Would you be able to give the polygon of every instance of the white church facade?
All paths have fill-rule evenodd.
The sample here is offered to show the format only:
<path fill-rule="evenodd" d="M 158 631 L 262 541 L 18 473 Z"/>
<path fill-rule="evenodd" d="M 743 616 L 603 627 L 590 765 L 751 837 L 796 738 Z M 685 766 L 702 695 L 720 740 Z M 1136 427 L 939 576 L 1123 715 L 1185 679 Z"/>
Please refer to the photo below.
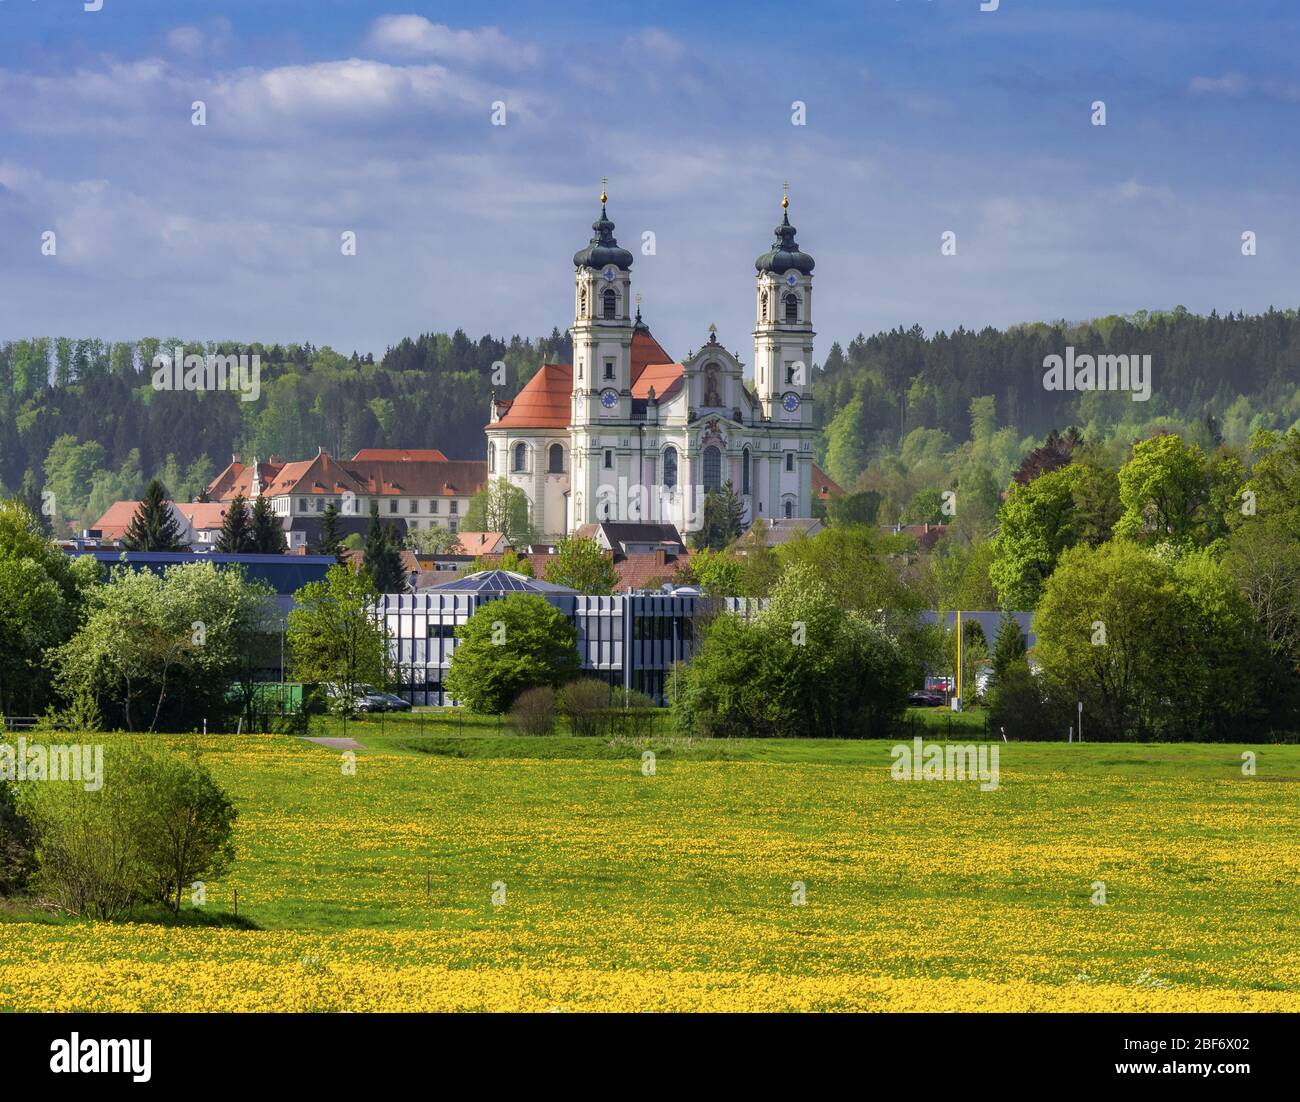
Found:
<path fill-rule="evenodd" d="M 720 344 L 712 331 L 702 349 L 677 363 L 656 341 L 633 302 L 631 282 L 632 253 L 618 245 L 602 193 L 602 208 L 590 244 L 575 255 L 573 364 L 545 364 L 511 400 L 493 397 L 487 433 L 489 479 L 505 478 L 523 490 L 530 502 L 533 526 L 541 539 L 554 539 L 600 521 L 668 522 L 685 534 L 701 527 L 705 494 L 729 483 L 744 505 L 746 519 L 810 517 L 813 503 L 812 284 L 813 258 L 799 249 L 785 200 L 774 246 L 756 260 L 753 385 L 745 380 L 744 364 Z"/>

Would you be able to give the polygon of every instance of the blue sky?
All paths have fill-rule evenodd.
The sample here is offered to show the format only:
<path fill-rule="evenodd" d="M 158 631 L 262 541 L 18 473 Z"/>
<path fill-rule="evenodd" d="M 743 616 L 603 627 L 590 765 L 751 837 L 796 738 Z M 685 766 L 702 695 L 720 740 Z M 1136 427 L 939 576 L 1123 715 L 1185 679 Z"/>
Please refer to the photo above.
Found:
<path fill-rule="evenodd" d="M 571 255 L 587 241 L 603 174 L 620 240 L 638 254 L 632 273 L 651 327 L 674 356 L 700 345 L 713 321 L 722 341 L 750 360 L 754 257 L 768 248 L 786 178 L 801 245 L 816 257 L 818 359 L 832 341 L 899 325 L 952 329 L 1182 305 L 1201 312 L 1297 305 L 1300 216 L 1297 212 L 1300 7 L 1291 0 L 1004 1 L 982 13 L 979 0 L 871 0 L 793 3 L 374 4 L 336 0 L 106 0 L 96 13 L 71 0 L 0 0 L 0 339 L 39 334 L 297 340 L 378 353 L 405 335 L 460 326 L 471 334 L 537 334 L 572 320 Z M 1241 256 L 1241 233 L 1258 234 L 1258 256 Z M 206 102 L 208 126 L 191 126 L 192 101 Z M 342 231 L 357 233 L 357 256 L 340 255 Z M 43 231 L 57 233 L 58 256 L 41 256 Z M 1091 125 L 1092 101 L 1106 101 L 1107 126 Z M 791 125 L 793 101 L 807 104 L 807 126 Z M 957 256 L 940 255 L 943 232 L 956 233 Z M 491 126 L 493 101 L 505 101 L 507 125 Z M 656 255 L 639 255 L 643 232 L 655 233 Z"/>

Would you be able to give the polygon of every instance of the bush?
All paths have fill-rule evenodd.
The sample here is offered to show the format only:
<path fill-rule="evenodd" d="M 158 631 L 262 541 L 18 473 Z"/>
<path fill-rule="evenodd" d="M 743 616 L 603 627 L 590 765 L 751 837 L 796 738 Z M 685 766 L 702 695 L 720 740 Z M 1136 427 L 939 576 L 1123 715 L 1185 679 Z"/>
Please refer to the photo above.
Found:
<path fill-rule="evenodd" d="M 548 686 L 540 686 L 524 691 L 516 700 L 510 712 L 510 724 L 518 734 L 526 736 L 545 736 L 553 733 L 555 722 L 555 692 Z"/>
<path fill-rule="evenodd" d="M 36 867 L 33 832 L 30 824 L 15 805 L 13 783 L 5 780 L 0 780 L 0 896 L 17 894 L 23 890 Z"/>
<path fill-rule="evenodd" d="M 178 913 L 183 892 L 195 879 L 221 875 L 233 858 L 233 827 L 237 811 L 201 763 L 163 753 L 132 749 L 112 751 L 103 763 L 102 787 L 88 792 L 83 783 L 52 781 L 23 783 L 17 791 L 18 805 L 33 827 L 38 868 L 33 884 L 45 897 L 68 912 L 107 920 L 121 917 L 142 900 L 164 902 Z"/>
<path fill-rule="evenodd" d="M 988 698 L 990 732 L 995 735 L 1005 734 L 1008 739 L 1037 740 L 1064 739 L 1067 726 L 1055 722 L 1053 712 L 1046 700 L 1046 695 L 1039 679 L 1030 671 L 1027 661 L 1022 658 L 1010 662 L 990 687 Z"/>
<path fill-rule="evenodd" d="M 653 698 L 644 693 L 631 689 L 616 702 L 622 706 L 614 708 L 613 717 L 620 736 L 632 739 L 647 739 L 654 733 L 655 718 L 659 710 Z"/>
<path fill-rule="evenodd" d="M 573 734 L 582 737 L 595 737 L 600 735 L 603 722 L 612 702 L 612 689 L 606 682 L 596 679 L 587 678 L 570 682 L 560 691 L 560 708 L 568 720 Z"/>

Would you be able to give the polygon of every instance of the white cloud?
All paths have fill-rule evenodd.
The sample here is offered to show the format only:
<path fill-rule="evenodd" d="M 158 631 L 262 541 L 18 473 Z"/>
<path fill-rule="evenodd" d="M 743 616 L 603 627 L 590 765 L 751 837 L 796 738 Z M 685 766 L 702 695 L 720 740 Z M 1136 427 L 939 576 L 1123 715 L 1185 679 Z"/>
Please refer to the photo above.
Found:
<path fill-rule="evenodd" d="M 511 39 L 494 27 L 486 27 L 470 30 L 457 30 L 416 15 L 391 15 L 381 17 L 372 24 L 366 39 L 367 47 L 383 53 L 408 57 L 436 57 L 471 64 L 493 63 L 506 68 L 517 69 L 535 65 L 541 56 L 539 50 L 534 46 Z"/>
<path fill-rule="evenodd" d="M 1218 77 L 1195 76 L 1189 83 L 1189 90 L 1195 94 L 1226 95 L 1237 96 L 1247 89 L 1247 79 L 1240 73 L 1230 72 Z"/>
<path fill-rule="evenodd" d="M 164 41 L 169 52 L 182 54 L 193 57 L 208 53 L 220 52 L 231 38 L 232 26 L 229 20 L 223 17 L 218 17 L 208 21 L 202 26 L 192 24 L 176 26 L 167 31 Z"/>
<path fill-rule="evenodd" d="M 625 49 L 644 60 L 648 57 L 661 62 L 677 63 L 685 59 L 687 51 L 685 44 L 667 32 L 651 26 L 627 37 L 624 44 Z"/>
<path fill-rule="evenodd" d="M 201 29 L 195 26 L 179 26 L 169 30 L 165 38 L 166 45 L 170 50 L 187 54 L 195 55 L 201 52 L 204 42 L 204 35 Z"/>

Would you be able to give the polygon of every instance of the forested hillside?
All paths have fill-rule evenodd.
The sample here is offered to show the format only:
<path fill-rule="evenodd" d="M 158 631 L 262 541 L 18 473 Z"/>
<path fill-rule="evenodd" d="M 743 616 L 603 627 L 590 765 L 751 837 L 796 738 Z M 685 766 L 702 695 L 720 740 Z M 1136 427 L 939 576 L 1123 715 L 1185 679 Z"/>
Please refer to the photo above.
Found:
<path fill-rule="evenodd" d="M 570 359 L 570 341 L 558 332 L 540 340 L 483 338 L 474 343 L 462 331 L 403 339 L 376 363 L 372 356 L 345 355 L 309 344 L 281 346 L 187 343 L 175 338 L 108 344 L 99 340 L 37 339 L 0 343 L 0 494 L 19 492 L 36 504 L 43 489 L 54 492 L 59 517 L 74 526 L 96 518 L 113 499 L 137 497 L 148 478 L 158 475 L 176 498 L 189 499 L 237 452 L 264 457 L 275 453 L 290 459 L 313 455 L 319 445 L 340 456 L 368 446 L 436 446 L 453 458 L 480 458 L 483 452 L 493 362 L 506 364 L 504 393 L 513 393 L 545 360 Z M 156 353 L 182 344 L 188 352 L 260 355 L 260 395 L 256 401 L 241 401 L 239 393 L 154 390 L 149 367 Z"/>
<path fill-rule="evenodd" d="M 881 493 L 881 520 L 930 518 L 942 489 L 961 489 L 967 502 L 991 506 L 1026 452 L 1053 430 L 1076 424 L 1087 439 L 1119 453 L 1156 428 L 1169 427 L 1210 450 L 1221 443 L 1243 446 L 1254 428 L 1286 428 L 1300 420 L 1300 318 L 1295 310 L 1202 317 L 1178 310 L 1115 316 L 1076 325 L 1044 324 L 925 335 L 917 326 L 831 344 L 814 376 L 822 431 L 818 457 L 841 486 Z M 147 368 L 156 353 L 186 342 L 173 338 L 109 344 L 95 339 L 41 338 L 0 343 L 0 492 L 20 492 L 38 502 L 41 489 L 54 491 L 61 517 L 74 526 L 95 518 L 112 499 L 137 496 L 147 478 L 159 475 L 177 498 L 191 497 L 234 453 L 307 457 L 320 445 L 341 456 L 367 446 L 437 446 L 454 458 L 481 457 L 493 362 L 506 363 L 506 381 L 497 391 L 512 395 L 543 361 L 571 359 L 570 340 L 556 329 L 545 339 L 483 337 L 475 342 L 459 331 L 402 339 L 379 359 L 304 345 L 185 344 L 186 350 L 261 356 L 261 394 L 257 401 L 242 402 L 238 394 L 155 391 Z M 1043 360 L 1071 346 L 1078 352 L 1152 356 L 1151 400 L 1136 403 L 1128 393 L 1057 392 L 1043 389 Z"/>

